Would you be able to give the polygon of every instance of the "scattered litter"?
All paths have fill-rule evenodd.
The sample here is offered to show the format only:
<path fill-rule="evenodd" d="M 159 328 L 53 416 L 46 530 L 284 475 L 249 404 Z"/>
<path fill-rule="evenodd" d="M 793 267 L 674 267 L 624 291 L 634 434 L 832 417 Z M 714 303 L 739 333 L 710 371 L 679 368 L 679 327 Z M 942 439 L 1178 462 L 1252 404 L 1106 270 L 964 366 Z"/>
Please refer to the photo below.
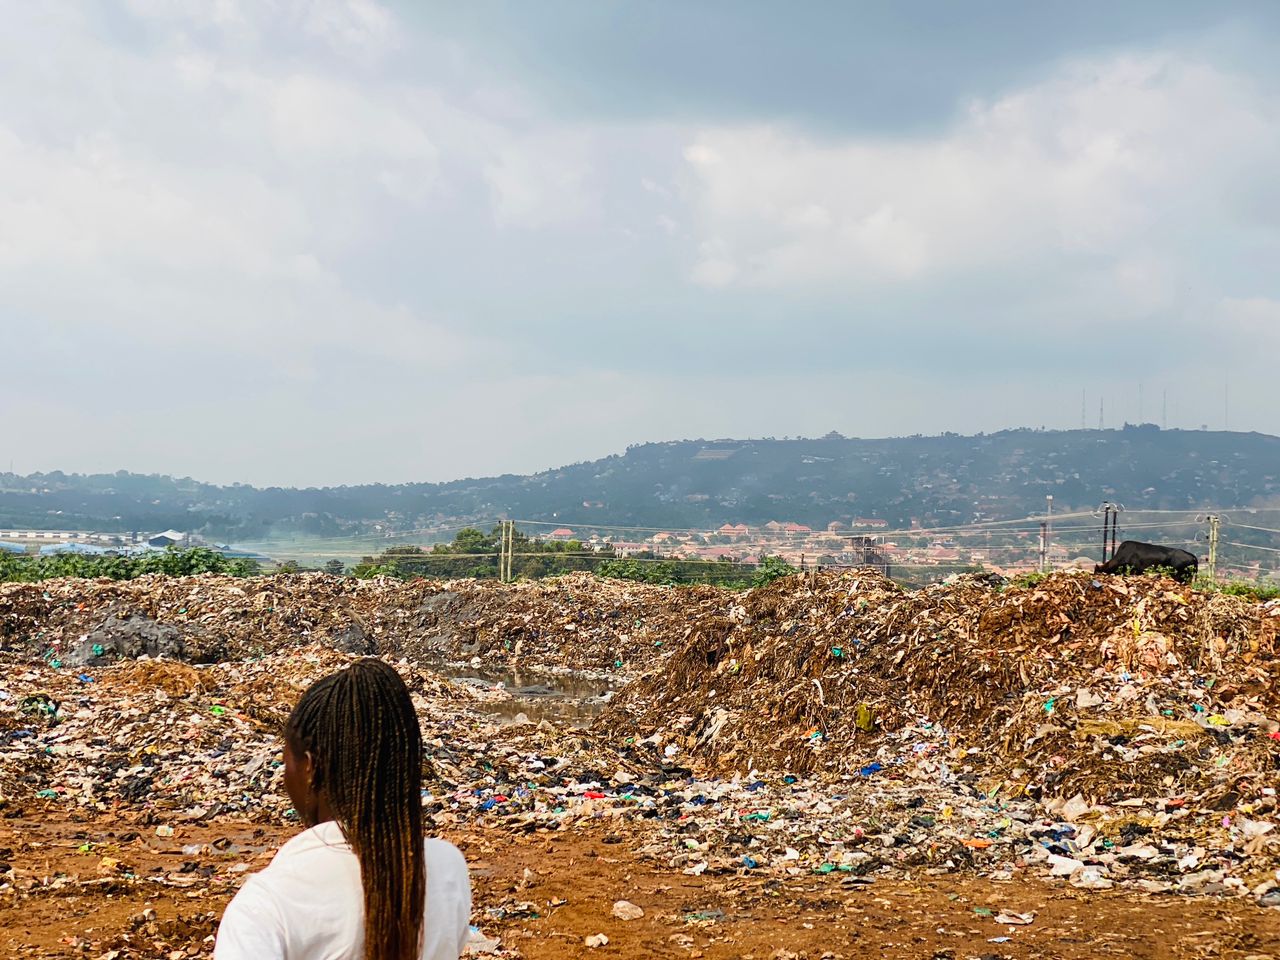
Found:
<path fill-rule="evenodd" d="M 633 903 L 623 900 L 614 903 L 611 913 L 614 918 L 624 921 L 631 921 L 642 918 L 645 914 L 643 909 Z"/>
<path fill-rule="evenodd" d="M 472 926 L 470 930 L 470 936 L 463 950 L 465 955 L 483 955 L 497 953 L 501 948 L 500 940 L 496 938 L 489 938 L 482 933 L 479 928 Z"/>
<path fill-rule="evenodd" d="M 1036 915 L 1035 912 L 1023 913 L 1019 913 L 1007 911 L 1002 911 L 994 918 L 997 923 L 1008 925 L 1027 925 L 1032 924 Z"/>
<path fill-rule="evenodd" d="M 1089 576 L 1055 575 L 1031 587 L 1002 587 L 971 577 L 909 593 L 871 572 L 787 579 L 743 594 L 616 583 L 579 575 L 531 584 L 359 581 L 313 575 L 241 579 L 211 577 L 0 585 L 0 790 L 10 810 L 58 805 L 85 815 L 109 813 L 164 842 L 196 823 L 297 821 L 280 791 L 279 728 L 300 692 L 316 678 L 372 651 L 396 664 L 414 695 L 428 750 L 423 812 L 437 828 L 469 821 L 528 832 L 607 822 L 614 839 L 677 876 L 808 874 L 835 889 L 902 875 L 1050 876 L 1085 892 L 1124 884 L 1144 891 L 1243 896 L 1280 866 L 1275 771 L 1280 764 L 1279 618 L 1259 604 L 1145 578 L 1091 584 Z M 523 702 L 499 719 L 494 705 L 512 705 L 514 684 L 445 677 L 453 663 L 482 673 L 498 666 L 532 689 L 540 676 L 629 678 L 589 729 L 537 714 Z M 218 881 L 238 885 L 247 871 L 242 859 L 229 858 Z M 1280 898 L 1268 887 L 1251 895 L 1266 906 Z"/>

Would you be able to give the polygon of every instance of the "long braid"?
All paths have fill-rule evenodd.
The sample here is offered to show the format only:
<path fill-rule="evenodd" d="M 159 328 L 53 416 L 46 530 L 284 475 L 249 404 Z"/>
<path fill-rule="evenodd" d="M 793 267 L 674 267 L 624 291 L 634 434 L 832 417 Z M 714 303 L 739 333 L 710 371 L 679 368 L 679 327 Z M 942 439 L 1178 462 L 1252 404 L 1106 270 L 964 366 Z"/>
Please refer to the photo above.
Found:
<path fill-rule="evenodd" d="M 349 668 L 318 681 L 303 695 L 290 717 L 286 735 L 304 751 L 311 751 L 315 765 L 314 789 L 324 792 L 359 863 L 364 897 L 365 960 L 418 960 L 426 895 L 421 805 L 422 736 L 408 690 L 394 669 L 377 659 L 357 660 Z"/>

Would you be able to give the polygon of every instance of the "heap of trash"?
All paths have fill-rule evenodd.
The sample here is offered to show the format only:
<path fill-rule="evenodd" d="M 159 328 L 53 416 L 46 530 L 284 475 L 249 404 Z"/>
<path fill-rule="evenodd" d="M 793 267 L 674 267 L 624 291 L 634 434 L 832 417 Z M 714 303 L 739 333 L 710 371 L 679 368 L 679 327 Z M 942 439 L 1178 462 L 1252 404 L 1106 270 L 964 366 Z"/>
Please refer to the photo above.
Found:
<path fill-rule="evenodd" d="M 752 769 L 855 771 L 923 731 L 941 732 L 954 761 L 1047 793 L 1079 792 L 1100 800 L 1141 785 L 1183 793 L 1246 777 L 1260 788 L 1280 758 L 1278 635 L 1280 607 L 1195 591 L 1167 580 L 1060 575 L 1027 587 L 995 585 L 973 578 L 908 593 L 873 572 L 793 579 L 743 594 L 721 617 L 696 621 L 668 659 L 620 693 L 608 719 L 665 748 L 680 750 L 715 771 L 744 773 Z"/>
<path fill-rule="evenodd" d="M 249 659 L 319 641 L 348 653 L 410 656 L 416 660 L 468 660 L 474 658 L 536 664 L 539 669 L 607 671 L 646 667 L 663 652 L 663 641 L 692 612 L 720 605 L 723 594 L 711 587 L 673 588 L 602 579 L 586 574 L 514 584 L 475 580 L 436 581 L 381 578 L 365 581 L 317 573 L 248 578 L 209 575 L 181 578 L 151 575 L 128 581 L 70 579 L 0 584 L 0 648 L 79 666 L 147 655 L 200 663 Z"/>
<path fill-rule="evenodd" d="M 289 813 L 281 787 L 282 765 L 280 735 L 290 710 L 310 683 L 352 662 L 353 655 L 315 645 L 255 659 L 200 665 L 146 658 L 96 667 L 62 669 L 40 662 L 0 661 L 0 803 L 10 814 L 46 800 L 85 813 L 105 813 L 140 822 L 199 822 L 228 818 L 240 821 L 278 820 Z M 395 663 L 412 694 L 424 733 L 428 769 L 424 771 L 425 796 L 479 797 L 491 786 L 519 798 L 537 784 L 557 783 L 568 772 L 591 779 L 634 767 L 591 733 L 568 724 L 502 723 L 489 709 L 504 693 L 450 680 L 402 660 Z"/>
<path fill-rule="evenodd" d="M 1280 605 L 1198 592 L 1169 580 L 1061 574 L 1024 587 L 973 577 L 910 592 L 870 571 L 788 578 L 747 592 L 654 587 L 575 576 L 536 583 L 355 581 L 325 576 L 62 581 L 0 587 L 0 809 L 8 816 L 108 817 L 152 832 L 217 821 L 286 822 L 293 816 L 280 789 L 279 730 L 306 685 L 362 655 L 379 654 L 397 667 L 413 692 L 427 747 L 423 803 L 436 827 L 516 831 L 598 830 L 674 871 L 692 874 L 811 873 L 862 884 L 887 874 L 970 872 L 996 878 L 1047 876 L 1089 891 L 1123 883 L 1143 890 L 1252 896 L 1265 905 L 1280 905 L 1280 676 Z M 446 668 L 449 662 L 625 680 L 593 726 L 525 713 L 510 688 Z M 232 863 L 212 879 L 234 886 L 245 866 Z"/>
<path fill-rule="evenodd" d="M 718 619 L 698 622 L 665 662 L 621 690 L 599 724 L 632 733 L 637 748 L 708 776 L 748 779 L 778 774 L 853 777 L 850 797 L 910 787 L 937 793 L 934 808 L 959 809 L 950 794 L 1025 823 L 1048 817 L 1056 845 L 1034 845 L 1056 871 L 1090 875 L 1102 887 L 1111 882 L 1108 870 L 1085 869 L 1090 857 L 1141 846 L 1120 858 L 1161 861 L 1221 882 L 1224 865 L 1213 850 L 1231 860 L 1254 854 L 1267 884 L 1280 852 L 1275 834 L 1280 761 L 1280 660 L 1277 656 L 1280 605 L 1199 592 L 1165 579 L 1057 575 L 1023 588 L 971 577 L 909 593 L 871 572 L 783 580 L 743 595 Z"/>

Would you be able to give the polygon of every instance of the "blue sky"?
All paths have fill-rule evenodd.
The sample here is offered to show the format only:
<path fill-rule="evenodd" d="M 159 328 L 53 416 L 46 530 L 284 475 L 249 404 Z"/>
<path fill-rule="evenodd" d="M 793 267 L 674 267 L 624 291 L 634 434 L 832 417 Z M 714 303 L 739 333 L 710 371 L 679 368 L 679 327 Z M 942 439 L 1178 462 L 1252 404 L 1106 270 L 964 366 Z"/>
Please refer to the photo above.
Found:
<path fill-rule="evenodd" d="M 1082 391 L 1090 424 L 1160 419 L 1166 394 L 1169 426 L 1207 426 L 1230 427 L 1279 433 L 1280 263 L 1280 9 L 1273 4 L 779 3 L 734 2 L 381 4 L 366 0 L 129 0 L 120 3 L 8 4 L 0 44 L 0 311 L 8 387 L 0 434 L 0 468 L 161 471 L 219 481 L 306 484 L 443 479 L 542 468 L 617 452 L 633 442 L 698 436 L 871 435 L 1079 426 Z"/>

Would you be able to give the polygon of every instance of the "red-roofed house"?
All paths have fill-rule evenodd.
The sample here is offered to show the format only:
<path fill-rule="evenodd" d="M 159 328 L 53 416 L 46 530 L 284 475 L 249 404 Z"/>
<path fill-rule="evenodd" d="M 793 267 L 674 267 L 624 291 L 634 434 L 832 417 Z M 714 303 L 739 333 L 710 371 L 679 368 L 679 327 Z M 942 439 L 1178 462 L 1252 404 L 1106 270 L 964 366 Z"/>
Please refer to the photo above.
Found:
<path fill-rule="evenodd" d="M 568 528 L 559 528 L 552 531 L 548 536 L 550 539 L 567 540 L 574 538 L 574 532 Z"/>

